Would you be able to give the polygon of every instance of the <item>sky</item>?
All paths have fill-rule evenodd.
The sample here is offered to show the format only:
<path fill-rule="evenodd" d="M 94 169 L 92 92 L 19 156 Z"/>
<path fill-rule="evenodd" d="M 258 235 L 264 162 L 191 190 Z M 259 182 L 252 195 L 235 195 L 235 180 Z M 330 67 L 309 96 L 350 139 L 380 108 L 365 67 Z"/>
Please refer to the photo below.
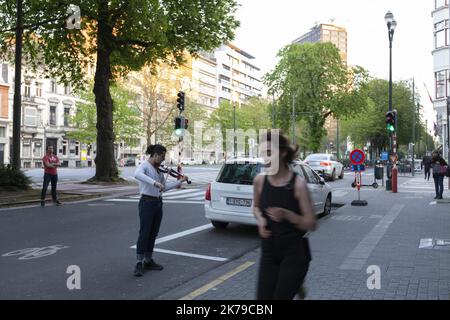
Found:
<path fill-rule="evenodd" d="M 420 102 L 424 107 L 424 118 L 428 119 L 428 129 L 432 130 L 435 114 L 424 84 L 434 98 L 434 80 L 432 51 L 433 47 L 433 20 L 430 13 L 434 10 L 434 0 L 274 0 L 237 0 L 241 4 L 236 15 L 242 25 L 237 29 L 234 44 L 243 50 L 255 56 L 255 65 L 261 68 L 262 75 L 273 69 L 277 62 L 276 55 L 281 48 L 307 32 L 317 23 L 329 23 L 333 20 L 333 24 L 347 28 L 348 41 L 348 64 L 358 65 L 368 70 L 371 76 L 389 80 L 389 44 L 387 28 L 384 18 L 387 11 L 391 11 L 398 25 L 395 31 L 393 43 L 393 81 L 414 79 L 421 98 Z"/>

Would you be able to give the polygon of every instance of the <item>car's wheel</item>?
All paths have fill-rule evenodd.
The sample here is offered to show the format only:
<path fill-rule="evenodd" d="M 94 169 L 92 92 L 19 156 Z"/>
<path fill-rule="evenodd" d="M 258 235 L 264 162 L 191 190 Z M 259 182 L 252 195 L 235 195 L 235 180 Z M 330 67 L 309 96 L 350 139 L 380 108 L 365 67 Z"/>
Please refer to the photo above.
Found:
<path fill-rule="evenodd" d="M 330 193 L 327 197 L 326 201 L 325 202 L 323 215 L 326 216 L 330 214 L 331 212 L 331 195 Z"/>
<path fill-rule="evenodd" d="M 339 179 L 344 179 L 344 169 L 342 169 L 341 176 L 340 174 Z"/>
<path fill-rule="evenodd" d="M 227 228 L 227 227 L 229 223 L 227 222 L 216 221 L 212 220 L 211 222 L 214 227 L 218 229 L 223 229 Z"/>

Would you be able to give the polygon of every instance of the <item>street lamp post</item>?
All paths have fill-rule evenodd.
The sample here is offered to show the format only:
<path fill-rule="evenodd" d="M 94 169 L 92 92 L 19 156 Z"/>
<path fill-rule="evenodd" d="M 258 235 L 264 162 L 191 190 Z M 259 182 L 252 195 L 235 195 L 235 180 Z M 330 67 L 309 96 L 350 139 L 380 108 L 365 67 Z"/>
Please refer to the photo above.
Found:
<path fill-rule="evenodd" d="M 392 102 L 392 46 L 393 38 L 395 30 L 397 23 L 392 12 L 388 11 L 385 16 L 385 20 L 387 25 L 388 30 L 389 46 L 389 111 L 393 111 Z M 386 190 L 392 190 L 395 194 L 397 191 L 397 175 L 396 160 L 392 161 L 392 175 L 391 179 L 389 173 L 386 185 Z M 396 134 L 397 128 L 395 124 L 395 130 L 390 137 L 390 146 L 392 155 L 395 157 L 397 152 L 396 147 Z M 390 168 L 388 166 L 388 171 Z"/>

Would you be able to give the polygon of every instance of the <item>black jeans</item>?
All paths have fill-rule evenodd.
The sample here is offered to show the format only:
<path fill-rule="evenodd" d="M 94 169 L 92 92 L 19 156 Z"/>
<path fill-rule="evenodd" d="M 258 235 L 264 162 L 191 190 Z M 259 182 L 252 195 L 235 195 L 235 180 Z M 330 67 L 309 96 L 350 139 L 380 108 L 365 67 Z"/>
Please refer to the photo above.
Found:
<path fill-rule="evenodd" d="M 44 175 L 43 185 L 41 195 L 41 200 L 45 200 L 48 187 L 48 186 L 51 181 L 51 188 L 52 198 L 55 202 L 57 199 L 57 194 L 56 189 L 57 191 L 57 185 L 58 177 L 57 175 L 53 175 L 46 173 Z"/>
<path fill-rule="evenodd" d="M 436 197 L 441 198 L 442 198 L 443 194 L 444 187 L 443 186 L 444 176 L 440 175 L 433 175 L 434 183 L 435 183 L 435 187 Z"/>
<path fill-rule="evenodd" d="M 140 227 L 139 236 L 137 242 L 137 248 L 136 252 L 138 260 L 142 260 L 145 256 L 150 258 L 153 252 L 155 241 L 159 231 L 163 213 L 162 208 L 162 200 L 153 200 L 141 198 L 139 202 L 139 209 Z"/>
<path fill-rule="evenodd" d="M 429 167 L 425 167 L 425 179 L 428 180 L 430 179 L 431 168 Z"/>
<path fill-rule="evenodd" d="M 287 236 L 289 237 L 273 237 L 262 240 L 262 253 L 258 278 L 257 297 L 258 300 L 292 300 L 299 290 L 302 285 L 307 273 L 311 259 L 307 240 L 297 236 L 295 237 Z"/>

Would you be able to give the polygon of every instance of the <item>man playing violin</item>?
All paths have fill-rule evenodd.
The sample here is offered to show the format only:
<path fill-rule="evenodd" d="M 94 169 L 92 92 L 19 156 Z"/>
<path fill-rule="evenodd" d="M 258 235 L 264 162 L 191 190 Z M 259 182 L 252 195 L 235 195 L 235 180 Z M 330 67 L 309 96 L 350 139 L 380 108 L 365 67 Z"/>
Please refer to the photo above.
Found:
<path fill-rule="evenodd" d="M 182 176 L 180 180 L 167 184 L 164 173 L 159 169 L 165 158 L 166 153 L 166 149 L 163 145 L 156 144 L 148 147 L 146 153 L 150 155 L 148 161 L 144 161 L 137 169 L 135 173 L 135 177 L 139 182 L 139 188 L 141 197 L 139 203 L 140 232 L 137 242 L 137 261 L 134 272 L 135 276 L 139 277 L 143 275 L 144 270 L 162 270 L 163 266 L 155 262 L 152 257 L 155 241 L 158 234 L 163 214 L 162 209 L 162 193 L 175 188 L 183 182 L 188 180 L 188 176 Z"/>

